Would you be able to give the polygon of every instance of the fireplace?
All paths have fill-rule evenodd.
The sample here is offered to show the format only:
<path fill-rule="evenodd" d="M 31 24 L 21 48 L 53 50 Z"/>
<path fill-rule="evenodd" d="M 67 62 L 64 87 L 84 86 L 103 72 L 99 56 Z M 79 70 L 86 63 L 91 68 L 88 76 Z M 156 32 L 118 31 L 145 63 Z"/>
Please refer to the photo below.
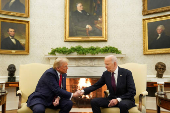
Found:
<path fill-rule="evenodd" d="M 92 85 L 98 81 L 98 80 L 102 75 L 102 74 L 106 69 L 104 64 L 104 60 L 105 56 L 110 55 L 112 54 L 104 54 L 90 55 L 91 54 L 83 55 L 77 55 L 76 53 L 74 54 L 64 55 L 60 54 L 52 55 L 46 55 L 45 57 L 49 59 L 50 62 L 48 63 L 52 66 L 56 58 L 61 57 L 65 57 L 69 59 L 67 75 L 66 85 L 67 91 L 75 93 L 74 92 L 78 89 L 78 85 L 80 78 L 90 79 L 91 85 Z M 80 107 L 78 108 L 85 107 L 91 107 L 90 105 L 90 101 L 94 98 L 104 97 L 104 90 L 108 89 L 104 85 L 103 87 L 97 90 L 92 92 L 89 96 L 89 98 L 87 97 L 81 97 L 77 99 L 71 100 L 74 102 L 74 106 L 72 107 Z M 119 64 L 120 64 L 124 63 L 122 59 L 122 58 L 126 56 L 125 54 L 114 54 L 118 59 Z"/>
<path fill-rule="evenodd" d="M 86 108 L 91 107 L 91 104 L 90 103 L 93 98 L 97 98 L 104 97 L 104 90 L 108 89 L 107 88 L 105 84 L 104 86 L 94 91 L 87 95 L 84 95 L 78 98 L 72 98 L 73 104 L 73 108 Z M 66 81 L 66 88 L 68 92 L 72 92 L 73 93 L 77 91 L 77 90 L 81 90 L 86 87 L 90 86 L 97 82 L 100 78 L 101 77 L 95 78 L 84 78 L 84 77 L 79 78 L 75 77 L 77 78 L 67 78 Z"/>

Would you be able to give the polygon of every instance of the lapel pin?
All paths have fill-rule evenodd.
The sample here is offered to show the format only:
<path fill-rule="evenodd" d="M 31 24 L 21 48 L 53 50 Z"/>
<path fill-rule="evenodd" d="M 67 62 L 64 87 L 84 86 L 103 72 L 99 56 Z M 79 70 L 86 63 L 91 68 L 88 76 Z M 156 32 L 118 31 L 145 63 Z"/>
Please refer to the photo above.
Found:
<path fill-rule="evenodd" d="M 64 78 L 64 77 L 63 76 L 63 78 Z"/>
<path fill-rule="evenodd" d="M 121 74 L 120 76 L 122 76 Z"/>

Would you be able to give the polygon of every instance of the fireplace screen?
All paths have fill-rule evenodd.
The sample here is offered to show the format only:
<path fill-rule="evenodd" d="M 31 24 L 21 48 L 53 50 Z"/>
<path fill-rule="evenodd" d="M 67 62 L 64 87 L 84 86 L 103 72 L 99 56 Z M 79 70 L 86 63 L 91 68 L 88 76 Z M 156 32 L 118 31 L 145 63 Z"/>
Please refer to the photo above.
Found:
<path fill-rule="evenodd" d="M 76 92 L 77 90 L 81 90 L 92 85 L 98 81 L 100 79 L 98 78 L 67 78 L 66 83 L 67 92 L 68 91 L 73 93 Z M 86 108 L 91 107 L 90 103 L 93 98 L 97 98 L 104 97 L 104 90 L 108 89 L 106 88 L 108 87 L 104 86 L 94 91 L 87 95 L 83 95 L 82 97 L 76 98 L 72 98 L 73 103 L 73 107 L 84 108 Z"/>

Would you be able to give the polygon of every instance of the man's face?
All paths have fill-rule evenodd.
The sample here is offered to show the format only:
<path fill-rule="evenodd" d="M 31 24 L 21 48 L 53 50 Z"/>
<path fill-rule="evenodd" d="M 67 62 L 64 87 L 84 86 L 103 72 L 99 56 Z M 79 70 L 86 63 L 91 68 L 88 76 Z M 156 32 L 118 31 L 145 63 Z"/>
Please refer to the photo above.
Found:
<path fill-rule="evenodd" d="M 115 71 L 117 66 L 115 61 L 114 63 L 113 63 L 111 58 L 107 58 L 104 60 L 105 64 L 105 68 L 108 70 L 106 71 L 113 72 Z"/>
<path fill-rule="evenodd" d="M 157 72 L 160 76 L 161 75 L 165 72 L 165 70 L 164 66 L 158 65 Z"/>
<path fill-rule="evenodd" d="M 162 28 L 160 27 L 157 28 L 157 33 L 160 34 L 163 32 Z"/>
<path fill-rule="evenodd" d="M 16 30 L 12 29 L 9 28 L 8 34 L 10 35 L 8 36 L 14 37 L 15 35 L 15 31 Z"/>
<path fill-rule="evenodd" d="M 83 9 L 83 7 L 82 3 L 79 3 L 77 6 L 77 10 L 80 11 L 84 10 Z"/>
<path fill-rule="evenodd" d="M 61 74 L 67 73 L 68 65 L 67 67 L 68 63 L 65 62 L 64 61 L 60 67 L 57 67 L 57 71 Z"/>

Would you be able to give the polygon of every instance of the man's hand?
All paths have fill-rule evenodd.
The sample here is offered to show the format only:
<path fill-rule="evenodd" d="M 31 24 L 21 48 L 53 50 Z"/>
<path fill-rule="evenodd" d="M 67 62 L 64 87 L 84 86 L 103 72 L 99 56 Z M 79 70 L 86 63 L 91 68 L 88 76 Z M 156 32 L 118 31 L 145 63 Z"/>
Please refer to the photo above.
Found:
<path fill-rule="evenodd" d="M 79 90 L 77 91 L 74 93 L 73 92 L 73 97 L 77 97 L 81 96 L 81 91 Z"/>
<path fill-rule="evenodd" d="M 59 105 L 59 102 L 60 98 L 58 96 L 53 103 L 54 107 L 55 106 Z"/>
<path fill-rule="evenodd" d="M 118 104 L 118 100 L 117 99 L 113 99 L 109 101 L 111 102 L 108 104 L 108 107 L 110 107 L 114 106 Z"/>

